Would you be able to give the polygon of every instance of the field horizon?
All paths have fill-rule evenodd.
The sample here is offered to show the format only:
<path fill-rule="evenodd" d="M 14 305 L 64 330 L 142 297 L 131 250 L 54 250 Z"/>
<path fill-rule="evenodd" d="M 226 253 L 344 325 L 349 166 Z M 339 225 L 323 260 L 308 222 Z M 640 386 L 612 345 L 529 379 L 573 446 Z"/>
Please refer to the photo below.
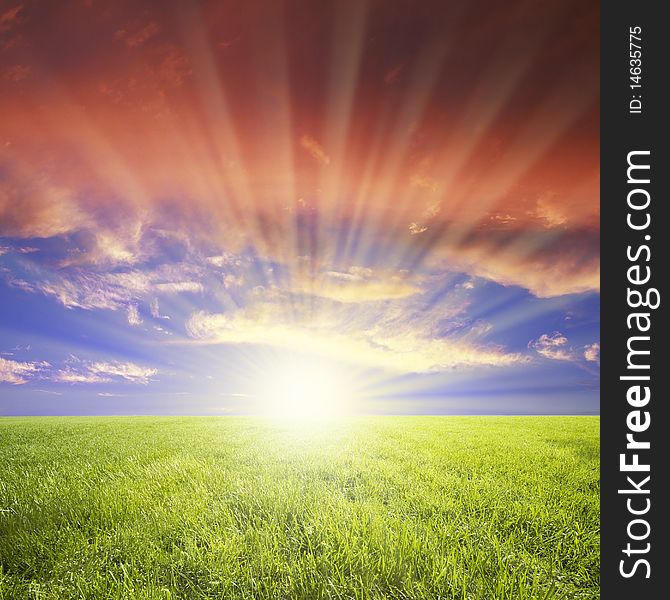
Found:
<path fill-rule="evenodd" d="M 17 416 L 0 418 L 0 599 L 67 598 L 293 598 L 522 599 L 599 597 L 599 416 L 388 416 L 350 417 L 333 422 L 292 424 L 249 416 Z"/>
<path fill-rule="evenodd" d="M 113 413 L 108 413 L 28 413 L 4 414 L 0 415 L 0 420 L 7 419 L 36 418 L 163 418 L 254 418 L 271 422 L 282 422 L 279 418 L 258 413 L 229 413 L 223 414 L 211 412 L 191 413 Z M 355 413 L 334 417 L 296 419 L 300 422 L 314 422 L 318 423 L 342 421 L 361 418 L 388 418 L 461 417 L 565 417 L 587 417 L 600 418 L 600 413 L 502 413 L 468 413 L 464 412 L 444 413 L 384 413 L 367 412 L 363 413 Z"/>

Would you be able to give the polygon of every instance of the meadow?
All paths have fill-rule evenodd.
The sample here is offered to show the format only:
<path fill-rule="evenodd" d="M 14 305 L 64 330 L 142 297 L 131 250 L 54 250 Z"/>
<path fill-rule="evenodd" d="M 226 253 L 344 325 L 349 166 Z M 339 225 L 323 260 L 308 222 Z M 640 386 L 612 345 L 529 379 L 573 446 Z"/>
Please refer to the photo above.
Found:
<path fill-rule="evenodd" d="M 599 598 L 599 419 L 595 417 L 364 417 L 323 424 L 290 425 L 255 418 L 229 417 L 24 417 L 0 419 L 0 600 L 41 599 L 383 599 L 502 599 Z"/>

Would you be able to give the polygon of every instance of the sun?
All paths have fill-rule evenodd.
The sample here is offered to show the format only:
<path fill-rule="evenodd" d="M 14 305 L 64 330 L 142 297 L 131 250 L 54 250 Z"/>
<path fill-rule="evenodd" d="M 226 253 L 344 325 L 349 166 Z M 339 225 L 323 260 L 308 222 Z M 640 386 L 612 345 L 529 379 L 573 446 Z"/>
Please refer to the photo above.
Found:
<path fill-rule="evenodd" d="M 352 382 L 352 375 L 346 368 L 324 359 L 299 357 L 281 357 L 265 370 L 259 384 L 259 411 L 266 416 L 289 421 L 321 420 L 345 416 L 353 410 L 355 401 L 355 387 Z"/>

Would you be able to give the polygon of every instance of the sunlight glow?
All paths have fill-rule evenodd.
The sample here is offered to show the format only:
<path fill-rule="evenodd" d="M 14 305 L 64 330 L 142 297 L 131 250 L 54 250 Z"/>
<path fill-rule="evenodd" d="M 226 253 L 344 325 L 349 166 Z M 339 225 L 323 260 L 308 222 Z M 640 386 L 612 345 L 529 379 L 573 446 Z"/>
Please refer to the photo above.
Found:
<path fill-rule="evenodd" d="M 351 375 L 346 369 L 324 359 L 290 357 L 281 359 L 265 371 L 264 378 L 259 384 L 258 400 L 260 412 L 267 416 L 289 421 L 322 420 L 343 416 L 350 413 L 354 409 L 355 393 Z"/>

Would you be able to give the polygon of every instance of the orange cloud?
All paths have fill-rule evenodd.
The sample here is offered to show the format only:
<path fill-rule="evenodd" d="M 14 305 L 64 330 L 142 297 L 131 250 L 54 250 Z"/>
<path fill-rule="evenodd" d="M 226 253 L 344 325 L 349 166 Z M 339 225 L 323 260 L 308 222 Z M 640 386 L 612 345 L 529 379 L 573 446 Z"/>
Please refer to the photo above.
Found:
<path fill-rule="evenodd" d="M 384 76 L 384 82 L 388 84 L 392 84 L 392 83 L 396 82 L 405 64 L 401 64 L 386 72 Z"/>
<path fill-rule="evenodd" d="M 123 41 L 129 48 L 134 48 L 141 45 L 160 31 L 160 27 L 156 22 L 151 22 L 139 28 L 123 29 L 117 31 L 115 35 L 116 38 Z"/>
<path fill-rule="evenodd" d="M 323 148 L 315 139 L 308 135 L 303 135 L 300 139 L 300 145 L 318 162 L 326 166 L 330 164 L 330 157 L 325 152 Z"/>
<path fill-rule="evenodd" d="M 0 14 L 0 33 L 4 33 L 8 31 L 19 21 L 21 17 L 19 16 L 23 8 L 23 5 L 17 5 L 13 7 L 6 10 Z"/>
<path fill-rule="evenodd" d="M 431 249 L 429 264 L 447 266 L 507 285 L 514 285 L 524 287 L 540 298 L 587 292 L 597 292 L 600 288 L 599 231 L 589 230 L 553 233 L 545 230 L 521 229 L 483 229 L 470 234 L 453 247 L 448 240 L 438 240 Z"/>
<path fill-rule="evenodd" d="M 452 23 L 445 2 L 428 2 L 419 14 L 401 6 L 388 27 L 372 31 L 374 24 L 392 18 L 374 4 L 366 21 L 348 22 L 346 7 L 333 2 L 334 19 L 324 19 L 318 3 L 306 8 L 298 21 L 277 19 L 275 7 L 251 1 L 235 11 L 208 1 L 184 5 L 178 12 L 158 11 L 150 2 L 119 2 L 103 10 L 53 2 L 37 10 L 17 5 L 0 14 L 0 31 L 19 30 L 27 43 L 0 54 L 0 73 L 14 73 L 0 81 L 0 235 L 25 238 L 63 236 L 86 230 L 92 240 L 76 258 L 78 265 L 133 265 L 153 251 L 133 229 L 150 226 L 181 233 L 216 257 L 248 248 L 297 272 L 296 256 L 308 256 L 321 273 L 370 263 L 391 274 L 408 265 L 457 268 L 544 296 L 598 290 L 598 86 L 597 3 L 589 2 L 548 10 L 530 3 L 505 16 L 476 2 L 443 31 L 433 27 L 436 22 Z M 392 288 L 409 293 L 412 284 L 344 284 L 313 275 L 309 284 L 328 296 L 364 293 L 381 297 Z M 393 32 L 411 17 L 415 25 L 400 48 Z M 462 51 L 450 54 L 445 38 Z M 221 39 L 236 39 L 220 52 Z M 333 37 L 333 22 L 343 24 Z M 15 76 L 30 72 L 16 85 Z M 18 65 L 31 71 L 10 71 Z"/>
<path fill-rule="evenodd" d="M 31 75 L 32 71 L 31 67 L 24 65 L 14 65 L 6 68 L 4 75 L 6 79 L 15 82 L 19 82 L 27 78 Z"/>

